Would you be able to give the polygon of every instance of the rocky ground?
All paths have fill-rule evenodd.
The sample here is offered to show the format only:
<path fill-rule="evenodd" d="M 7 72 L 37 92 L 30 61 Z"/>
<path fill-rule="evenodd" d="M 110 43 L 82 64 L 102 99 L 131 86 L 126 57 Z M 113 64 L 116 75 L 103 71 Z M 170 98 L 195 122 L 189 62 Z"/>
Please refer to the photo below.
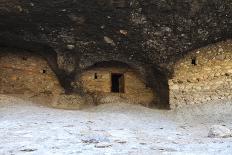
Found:
<path fill-rule="evenodd" d="M 107 104 L 79 111 L 55 109 L 50 108 L 10 96 L 0 95 L 0 155 L 39 155 L 44 154 L 48 155 L 52 154 L 59 155 L 79 154 L 90 155 L 141 155 L 164 154 L 231 154 L 232 150 L 232 138 L 211 138 L 207 136 L 212 125 L 220 125 L 232 130 L 232 101 L 227 101 L 220 103 L 212 103 L 199 106 L 190 106 L 172 111 L 157 110 L 145 108 L 140 106 L 130 105 L 121 103 Z"/>

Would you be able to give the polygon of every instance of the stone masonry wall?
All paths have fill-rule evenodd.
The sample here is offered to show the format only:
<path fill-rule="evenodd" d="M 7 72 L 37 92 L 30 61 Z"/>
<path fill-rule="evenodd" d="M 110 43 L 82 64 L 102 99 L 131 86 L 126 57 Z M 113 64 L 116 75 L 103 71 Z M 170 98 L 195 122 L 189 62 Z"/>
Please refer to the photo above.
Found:
<path fill-rule="evenodd" d="M 196 50 L 187 55 L 176 63 L 174 69 L 174 73 L 173 78 L 169 80 L 170 96 L 170 104 L 171 108 L 188 104 L 198 104 L 203 103 L 214 100 L 232 100 L 232 40 L 227 40 L 229 41 L 222 42 L 206 47 Z"/>
<path fill-rule="evenodd" d="M 130 102 L 144 105 L 145 106 L 150 106 L 152 102 L 153 103 L 155 99 L 155 95 L 152 90 L 151 88 L 148 88 L 135 72 L 129 69 L 121 68 L 97 68 L 86 71 L 82 74 L 81 79 L 82 86 L 85 92 L 94 93 L 100 98 L 109 97 L 108 99 L 109 101 L 116 96 L 123 98 Z M 111 93 L 111 73 L 123 73 L 124 75 L 124 84 L 125 90 L 124 88 L 124 93 Z M 95 73 L 97 73 L 98 78 L 94 80 Z M 113 98 L 109 99 L 111 96 Z"/>
<path fill-rule="evenodd" d="M 55 75 L 47 63 L 43 58 L 39 56 L 33 55 L 24 51 L 17 52 L 13 49 L 7 49 L 1 48 L 0 51 L 0 93 L 15 94 L 26 94 L 24 93 L 33 94 L 47 93 L 49 94 L 56 93 L 60 93 L 63 91 Z"/>

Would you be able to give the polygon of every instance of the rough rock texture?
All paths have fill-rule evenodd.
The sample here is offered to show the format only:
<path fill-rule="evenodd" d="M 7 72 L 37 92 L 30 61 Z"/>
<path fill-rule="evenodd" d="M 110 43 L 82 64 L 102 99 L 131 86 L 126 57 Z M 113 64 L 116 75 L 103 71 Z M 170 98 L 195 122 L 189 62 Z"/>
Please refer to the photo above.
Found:
<path fill-rule="evenodd" d="M 169 81 L 170 97 L 170 106 L 173 108 L 178 106 L 182 106 L 188 104 L 195 104 L 204 103 L 213 100 L 232 100 L 232 41 L 223 42 L 202 48 L 191 52 L 176 63 L 174 67 L 173 66 L 174 73 L 172 77 Z"/>
<path fill-rule="evenodd" d="M 208 135 L 208 137 L 215 138 L 227 138 L 232 136 L 231 130 L 224 126 L 218 125 L 213 125 L 210 129 Z"/>
<path fill-rule="evenodd" d="M 81 109 L 94 104 L 93 103 L 92 97 L 88 96 L 86 96 L 84 97 L 76 94 L 74 95 L 70 94 L 70 95 L 61 94 L 59 95 L 54 95 L 52 101 L 53 102 L 49 104 L 49 105 L 55 108 L 68 109 L 72 109 L 70 110 L 77 109 Z"/>
<path fill-rule="evenodd" d="M 46 58 L 49 64 L 58 77 L 61 84 L 67 92 L 81 92 L 81 88 L 73 88 L 72 84 L 77 74 L 81 73 L 84 69 L 98 62 L 114 60 L 126 63 L 141 73 L 149 86 L 153 88 L 160 98 L 160 103 L 167 105 L 169 101 L 168 86 L 168 78 L 172 71 L 172 65 L 166 64 L 173 64 L 184 54 L 194 49 L 216 42 L 231 38 L 232 34 L 232 4 L 231 0 L 179 0 L 175 1 L 163 0 L 129 0 L 128 4 L 116 6 L 112 4 L 109 0 L 55 0 L 44 1 L 32 0 L 1 0 L 0 5 L 0 46 L 5 46 L 18 48 L 37 53 Z"/>

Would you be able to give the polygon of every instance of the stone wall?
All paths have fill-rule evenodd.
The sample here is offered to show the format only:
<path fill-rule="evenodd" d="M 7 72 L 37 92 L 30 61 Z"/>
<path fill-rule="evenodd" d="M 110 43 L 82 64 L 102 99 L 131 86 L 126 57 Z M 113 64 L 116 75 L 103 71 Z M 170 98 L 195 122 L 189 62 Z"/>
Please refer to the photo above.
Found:
<path fill-rule="evenodd" d="M 170 94 L 170 104 L 171 108 L 188 104 L 195 104 L 204 103 L 213 100 L 232 100 L 232 41 L 230 40 L 228 41 L 222 42 L 199 49 L 192 52 L 185 56 L 176 63 L 174 69 L 174 73 L 173 78 L 169 80 Z"/>
<path fill-rule="evenodd" d="M 47 93 L 45 94 L 61 93 L 63 90 L 60 85 L 55 75 L 51 69 L 46 61 L 41 56 L 33 55 L 27 52 L 23 51 L 18 52 L 18 50 L 2 48 L 0 50 L 0 93 L 9 94 L 34 94 Z"/>
<path fill-rule="evenodd" d="M 172 63 L 180 54 L 184 54 L 191 50 L 204 46 L 214 42 L 231 38 L 232 34 L 232 28 L 231 19 L 232 9 L 231 0 L 180 0 L 176 1 L 164 0 L 60 0 L 1 0 L 0 5 L 0 47 L 12 47 L 38 53 L 48 60 L 50 65 L 58 77 L 61 84 L 67 93 L 72 93 L 77 94 L 83 90 L 72 87 L 74 82 L 75 76 L 84 70 L 98 62 L 113 60 L 123 62 L 140 71 L 149 86 L 153 88 L 160 99 L 159 103 L 167 107 L 169 99 L 168 90 L 168 82 L 166 74 L 173 66 L 169 68 L 166 67 L 168 63 Z M 111 5 L 110 1 L 112 2 L 117 1 L 121 3 L 120 5 Z M 129 4 L 124 6 L 123 1 Z"/>
<path fill-rule="evenodd" d="M 80 80 L 84 91 L 88 93 L 92 93 L 96 95 L 97 98 L 101 98 L 97 101 L 104 102 L 114 102 L 116 98 L 116 102 L 120 101 L 122 99 L 126 99 L 123 101 L 133 102 L 131 103 L 141 104 L 145 106 L 149 106 L 153 103 L 155 99 L 155 95 L 152 90 L 151 88 L 147 87 L 146 86 L 141 78 L 133 70 L 125 68 L 97 68 L 89 70 L 88 70 L 83 73 Z M 124 75 L 124 93 L 112 93 L 111 90 L 111 73 L 120 73 Z M 95 78 L 95 74 L 97 74 L 98 78 L 96 80 Z"/>

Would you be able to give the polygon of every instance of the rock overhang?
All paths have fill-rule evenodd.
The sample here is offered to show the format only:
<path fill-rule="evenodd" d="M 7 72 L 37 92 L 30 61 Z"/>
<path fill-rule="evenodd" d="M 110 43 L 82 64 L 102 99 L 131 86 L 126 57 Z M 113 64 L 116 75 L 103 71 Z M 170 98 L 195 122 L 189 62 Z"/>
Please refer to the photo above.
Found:
<path fill-rule="evenodd" d="M 76 75 L 95 63 L 106 61 L 119 61 L 130 65 L 139 70 L 149 84 L 157 87 L 157 83 L 154 84 L 154 78 L 163 79 L 162 85 L 167 85 L 166 80 L 172 75 L 174 63 L 188 52 L 203 46 L 228 39 L 231 39 L 232 33 L 232 6 L 230 0 L 199 1 L 197 0 L 183 0 L 172 2 L 166 0 L 162 1 L 154 0 L 141 0 L 129 1 L 128 6 L 124 8 L 115 8 L 109 5 L 106 0 L 95 0 L 91 1 L 79 0 L 62 0 L 40 1 L 35 0 L 15 1 L 0 1 L 0 39 L 1 37 L 0 45 L 5 46 L 12 47 L 38 53 L 46 59 L 60 80 L 62 85 L 67 90 L 72 91 L 70 83 L 74 80 Z M 157 88 L 157 91 L 161 89 Z"/>

